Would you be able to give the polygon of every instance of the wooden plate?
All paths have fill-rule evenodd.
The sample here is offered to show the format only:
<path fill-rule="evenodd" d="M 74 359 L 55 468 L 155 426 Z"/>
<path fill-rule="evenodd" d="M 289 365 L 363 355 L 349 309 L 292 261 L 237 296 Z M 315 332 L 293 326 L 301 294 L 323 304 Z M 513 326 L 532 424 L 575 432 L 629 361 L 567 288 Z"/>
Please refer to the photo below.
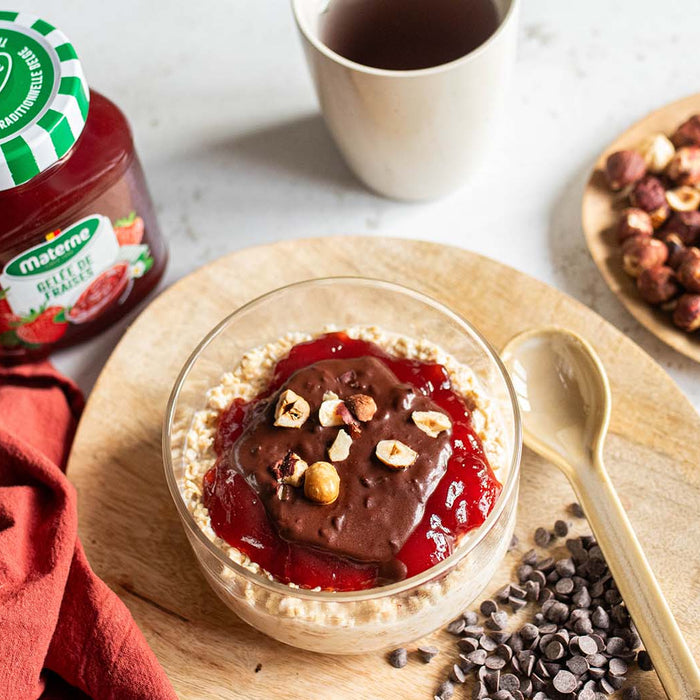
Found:
<path fill-rule="evenodd" d="M 122 339 L 95 386 L 79 428 L 67 471 L 79 493 L 80 534 L 92 566 L 125 601 L 165 668 L 181 698 L 306 698 L 311 699 L 430 698 L 456 657 L 454 638 L 441 631 L 430 640 L 443 651 L 428 667 L 412 656 L 409 665 L 400 671 L 389 667 L 380 654 L 341 658 L 318 656 L 276 643 L 241 622 L 213 594 L 198 569 L 166 487 L 161 460 L 161 425 L 166 402 L 177 373 L 198 341 L 215 324 L 240 304 L 283 284 L 315 276 L 361 274 L 410 285 L 438 299 L 473 321 L 498 348 L 514 334 L 540 324 L 565 324 L 592 341 L 610 373 L 614 403 L 606 456 L 612 477 L 672 607 L 696 654 L 700 651 L 697 622 L 700 618 L 700 555 L 692 528 L 697 526 L 697 506 L 700 501 L 700 418 L 675 384 L 650 357 L 599 316 L 562 293 L 498 263 L 460 249 L 415 241 L 349 237 L 285 242 L 237 252 L 200 269 L 165 292 L 144 311 Z M 551 527 L 573 497 L 567 482 L 556 470 L 525 451 L 517 531 L 521 553 L 532 547 L 532 532 L 540 523 Z M 662 696 L 654 674 L 631 673 L 646 698 Z M 490 586 L 491 593 L 510 578 L 519 555 L 510 554 Z M 586 531 L 583 523 L 577 522 L 575 532 Z"/>
<path fill-rule="evenodd" d="M 634 280 L 627 275 L 622 268 L 619 246 L 614 235 L 612 228 L 616 223 L 621 209 L 625 207 L 620 197 L 610 191 L 602 174 L 602 169 L 608 156 L 615 151 L 636 147 L 648 134 L 660 132 L 670 135 L 684 121 L 693 114 L 700 112 L 700 93 L 680 100 L 653 112 L 638 122 L 607 147 L 597 161 L 584 192 L 582 206 L 583 230 L 590 253 L 609 287 L 635 318 L 651 332 L 667 344 L 688 357 L 700 362 L 700 333 L 688 334 L 675 327 L 669 316 L 646 303 L 639 297 Z"/>

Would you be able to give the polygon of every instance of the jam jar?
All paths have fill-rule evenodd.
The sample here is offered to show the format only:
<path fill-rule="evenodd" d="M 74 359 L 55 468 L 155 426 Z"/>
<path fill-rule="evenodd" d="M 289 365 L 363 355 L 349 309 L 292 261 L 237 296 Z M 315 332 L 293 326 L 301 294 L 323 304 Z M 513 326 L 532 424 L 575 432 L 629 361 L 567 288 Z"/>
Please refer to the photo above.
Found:
<path fill-rule="evenodd" d="M 138 304 L 158 283 L 167 262 L 167 252 L 154 214 L 153 206 L 125 116 L 109 99 L 88 88 L 76 51 L 63 33 L 44 20 L 23 13 L 0 11 L 0 359 L 9 362 L 44 356 L 53 349 L 70 345 L 100 332 Z"/>

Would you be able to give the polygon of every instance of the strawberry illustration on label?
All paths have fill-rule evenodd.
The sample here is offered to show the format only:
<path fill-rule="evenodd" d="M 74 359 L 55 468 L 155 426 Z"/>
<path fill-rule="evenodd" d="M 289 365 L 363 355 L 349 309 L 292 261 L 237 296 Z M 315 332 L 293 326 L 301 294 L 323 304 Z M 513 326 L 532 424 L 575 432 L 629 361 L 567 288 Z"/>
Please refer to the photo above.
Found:
<path fill-rule="evenodd" d="M 101 314 L 109 307 L 121 300 L 129 291 L 133 283 L 129 271 L 129 264 L 125 262 L 119 262 L 103 272 L 91 282 L 89 286 L 83 291 L 70 309 L 66 315 L 69 322 L 76 324 L 84 323 L 94 319 Z"/>
<path fill-rule="evenodd" d="M 11 332 L 21 321 L 20 317 L 14 314 L 6 298 L 5 291 L 0 288 L 0 334 Z"/>
<path fill-rule="evenodd" d="M 16 337 L 24 343 L 31 345 L 37 345 L 56 342 L 64 335 L 68 327 L 68 322 L 65 316 L 64 308 L 60 306 L 51 306 L 31 312 L 28 316 L 21 319 L 21 325 L 15 329 Z"/>
<path fill-rule="evenodd" d="M 144 223 L 142 218 L 138 216 L 133 210 L 128 216 L 115 221 L 113 225 L 115 235 L 120 246 L 131 245 L 137 245 L 141 243 L 144 235 Z"/>

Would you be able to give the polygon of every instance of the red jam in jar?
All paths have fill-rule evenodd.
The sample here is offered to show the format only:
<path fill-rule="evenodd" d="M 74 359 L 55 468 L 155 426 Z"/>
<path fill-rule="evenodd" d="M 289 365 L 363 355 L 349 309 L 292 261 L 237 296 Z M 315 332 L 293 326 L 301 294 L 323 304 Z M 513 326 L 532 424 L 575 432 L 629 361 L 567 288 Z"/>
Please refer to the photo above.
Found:
<path fill-rule="evenodd" d="M 88 87 L 75 51 L 65 35 L 45 21 L 22 13 L 0 11 L 0 361 L 19 361 L 48 354 L 54 348 L 67 346 L 100 332 L 138 304 L 157 285 L 166 265 L 167 253 L 126 118 L 111 101 Z"/>

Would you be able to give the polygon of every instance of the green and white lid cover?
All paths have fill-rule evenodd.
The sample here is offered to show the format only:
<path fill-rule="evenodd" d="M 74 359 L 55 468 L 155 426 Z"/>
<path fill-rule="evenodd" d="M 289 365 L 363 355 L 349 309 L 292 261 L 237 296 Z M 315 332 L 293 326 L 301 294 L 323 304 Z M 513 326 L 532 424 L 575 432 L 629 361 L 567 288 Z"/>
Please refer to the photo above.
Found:
<path fill-rule="evenodd" d="M 89 89 L 76 53 L 72 45 L 64 34 L 46 21 L 26 13 L 0 10 L 0 191 L 9 189 L 26 182 L 61 159 L 75 143 L 83 130 L 89 107 Z"/>

